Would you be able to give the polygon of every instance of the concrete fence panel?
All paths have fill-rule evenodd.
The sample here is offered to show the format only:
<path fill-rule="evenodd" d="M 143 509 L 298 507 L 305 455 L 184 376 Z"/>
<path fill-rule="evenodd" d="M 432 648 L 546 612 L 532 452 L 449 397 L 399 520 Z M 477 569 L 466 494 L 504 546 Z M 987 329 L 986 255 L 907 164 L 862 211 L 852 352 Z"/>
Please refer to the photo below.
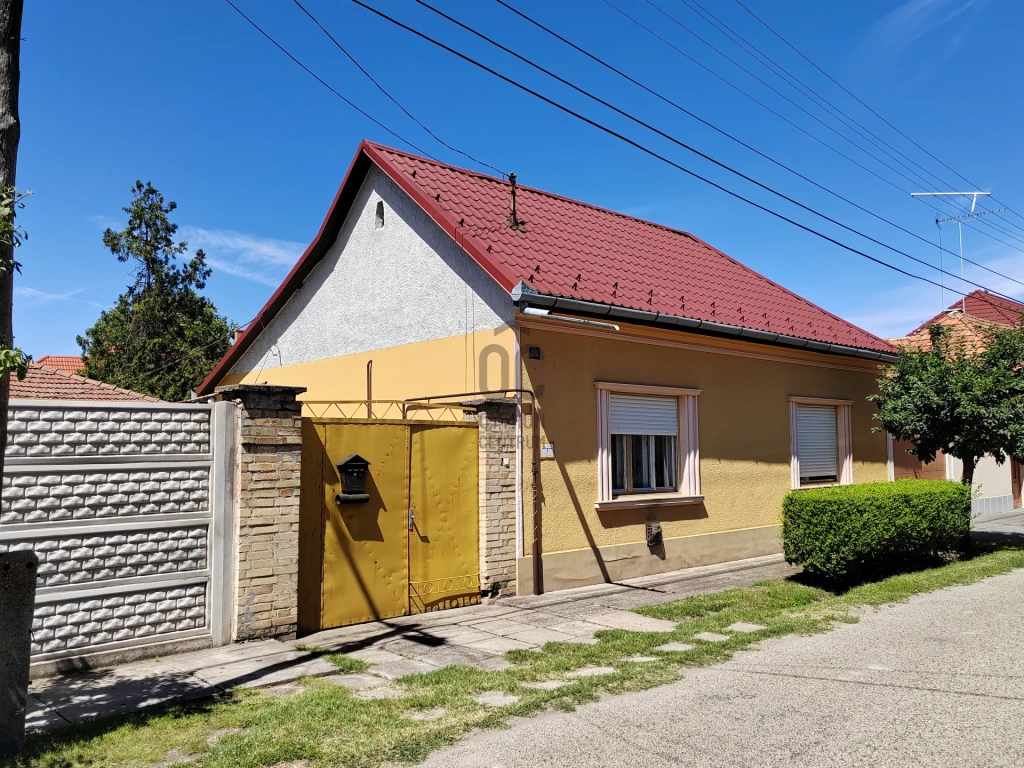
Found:
<path fill-rule="evenodd" d="M 237 530 L 236 508 L 238 409 L 233 403 L 193 404 L 12 400 L 0 515 L 0 552 L 35 551 L 39 561 L 31 650 L 35 672 L 89 666 L 179 649 L 231 642 Z"/>

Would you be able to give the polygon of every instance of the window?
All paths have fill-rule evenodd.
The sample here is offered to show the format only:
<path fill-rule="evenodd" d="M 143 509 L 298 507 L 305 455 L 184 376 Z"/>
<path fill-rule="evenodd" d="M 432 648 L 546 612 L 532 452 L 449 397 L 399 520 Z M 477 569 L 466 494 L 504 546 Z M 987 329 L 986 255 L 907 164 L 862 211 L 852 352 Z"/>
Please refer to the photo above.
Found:
<path fill-rule="evenodd" d="M 376 203 L 375 220 L 375 228 L 380 229 L 384 227 L 384 203 L 380 201 Z"/>
<path fill-rule="evenodd" d="M 603 383 L 598 383 L 599 465 L 599 488 L 598 509 L 700 501 L 699 460 L 697 448 L 696 400 L 699 390 Z"/>
<path fill-rule="evenodd" d="M 793 488 L 833 484 L 851 484 L 853 480 L 850 420 L 850 407 L 853 402 L 812 398 L 790 398 L 791 446 L 791 480 Z"/>

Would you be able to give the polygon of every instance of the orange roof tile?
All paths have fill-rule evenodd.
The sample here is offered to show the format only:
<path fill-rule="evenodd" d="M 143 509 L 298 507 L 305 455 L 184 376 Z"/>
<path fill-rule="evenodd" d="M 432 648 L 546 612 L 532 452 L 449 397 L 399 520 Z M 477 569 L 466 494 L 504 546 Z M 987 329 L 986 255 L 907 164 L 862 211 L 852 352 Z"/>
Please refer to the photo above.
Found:
<path fill-rule="evenodd" d="M 16 376 L 12 376 L 10 384 L 10 398 L 41 400 L 128 401 L 162 402 L 160 399 L 143 394 L 44 366 L 38 363 L 32 363 L 25 378 L 19 381 Z"/>
<path fill-rule="evenodd" d="M 80 356 L 52 355 L 44 355 L 35 362 L 48 368 L 71 374 L 77 374 L 84 366 L 84 359 Z"/>

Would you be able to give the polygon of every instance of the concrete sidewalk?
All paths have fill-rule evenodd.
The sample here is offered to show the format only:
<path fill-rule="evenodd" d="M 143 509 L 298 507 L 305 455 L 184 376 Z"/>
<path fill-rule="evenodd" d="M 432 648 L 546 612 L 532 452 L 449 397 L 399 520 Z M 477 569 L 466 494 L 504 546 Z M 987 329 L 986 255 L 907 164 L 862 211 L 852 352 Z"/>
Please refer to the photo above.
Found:
<path fill-rule="evenodd" d="M 954 768 L 973 766 L 1016 768 L 1024 764 L 1024 744 L 1019 736 L 1024 714 L 1024 659 L 1019 642 L 1024 633 L 1024 569 L 973 584 L 915 596 L 908 603 L 863 612 L 857 624 L 842 624 L 829 633 L 807 637 L 792 636 L 761 642 L 759 650 L 740 652 L 728 663 L 687 671 L 684 680 L 645 691 L 607 697 L 569 713 L 549 712 L 516 721 L 509 729 L 481 732 L 452 747 L 433 753 L 422 768 L 536 768 L 540 766 L 602 766 L 608 768 L 745 768 L 755 766 L 806 768 L 858 768 L 862 766 Z"/>
<path fill-rule="evenodd" d="M 789 576 L 797 571 L 776 555 L 542 595 L 517 597 L 448 611 L 404 617 L 326 631 L 293 642 L 259 641 L 193 652 L 113 668 L 34 681 L 30 688 L 29 729 L 36 730 L 120 714 L 159 704 L 212 697 L 239 688 L 278 686 L 309 676 L 333 675 L 338 669 L 319 654 L 340 652 L 368 662 L 370 677 L 381 682 L 413 673 L 430 671 L 453 664 L 467 664 L 494 671 L 511 665 L 503 657 L 508 650 L 538 647 L 549 641 L 595 643 L 594 632 L 614 628 L 642 631 L 670 631 L 675 624 L 634 614 L 629 609 Z"/>

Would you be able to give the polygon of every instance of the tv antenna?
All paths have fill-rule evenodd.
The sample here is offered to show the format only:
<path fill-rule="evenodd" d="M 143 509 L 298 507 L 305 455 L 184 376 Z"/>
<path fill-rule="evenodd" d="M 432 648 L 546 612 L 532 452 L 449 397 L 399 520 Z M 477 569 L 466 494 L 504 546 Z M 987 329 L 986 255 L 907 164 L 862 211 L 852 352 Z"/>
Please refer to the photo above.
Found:
<path fill-rule="evenodd" d="M 953 196 L 968 197 L 972 199 L 969 213 L 941 218 L 936 217 L 936 224 L 940 230 L 939 239 L 940 281 L 944 295 L 944 284 L 942 271 L 941 225 L 947 222 L 954 221 L 958 224 L 961 283 L 961 309 L 966 315 L 966 302 L 964 268 L 963 251 L 962 225 L 964 221 L 1007 210 L 1008 208 L 976 210 L 978 196 L 990 196 L 992 192 L 974 191 L 962 192 L 952 191 L 950 192 L 920 192 L 910 193 L 914 197 L 939 196 Z M 944 297 L 942 297 L 942 304 L 945 308 Z"/>

